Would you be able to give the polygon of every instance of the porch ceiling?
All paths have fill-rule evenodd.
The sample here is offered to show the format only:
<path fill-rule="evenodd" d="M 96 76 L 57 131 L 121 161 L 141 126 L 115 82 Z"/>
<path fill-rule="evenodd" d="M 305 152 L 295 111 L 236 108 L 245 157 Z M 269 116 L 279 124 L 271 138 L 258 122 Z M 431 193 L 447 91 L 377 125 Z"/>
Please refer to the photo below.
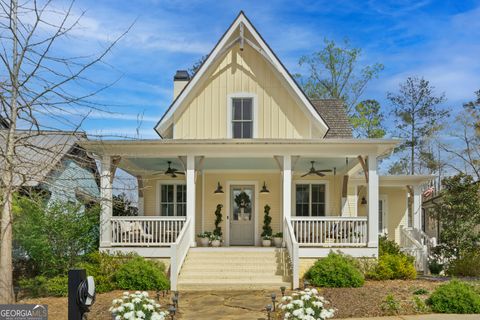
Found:
<path fill-rule="evenodd" d="M 197 168 L 201 170 L 235 170 L 256 171 L 260 170 L 271 171 L 280 171 L 281 169 L 274 156 L 270 157 L 240 157 L 236 158 L 232 157 L 227 158 L 219 157 L 213 157 L 197 158 Z M 139 175 L 161 172 L 168 168 L 168 161 L 170 161 L 172 167 L 180 171 L 184 171 L 184 165 L 179 157 L 154 158 L 146 157 L 122 157 L 119 167 L 132 174 Z M 307 173 L 311 166 L 311 161 L 315 161 L 314 165 L 317 170 L 328 169 L 333 170 L 325 175 L 332 175 L 335 167 L 337 174 L 343 173 L 358 163 L 358 159 L 354 158 L 348 158 L 348 164 L 345 158 L 341 157 L 335 158 L 307 157 L 296 157 L 294 161 L 294 173 L 299 174 Z"/>

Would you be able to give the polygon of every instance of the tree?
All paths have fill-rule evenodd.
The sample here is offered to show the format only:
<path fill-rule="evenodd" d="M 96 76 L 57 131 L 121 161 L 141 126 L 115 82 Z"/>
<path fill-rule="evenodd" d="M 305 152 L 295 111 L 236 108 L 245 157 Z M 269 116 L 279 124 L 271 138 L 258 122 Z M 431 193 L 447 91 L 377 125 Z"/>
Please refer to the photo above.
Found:
<path fill-rule="evenodd" d="M 208 55 L 204 55 L 193 64 L 191 68 L 188 69 L 188 71 L 192 78 L 195 75 L 201 66 L 205 61 L 208 57 L 210 55 L 206 54 Z"/>
<path fill-rule="evenodd" d="M 319 51 L 315 52 L 308 56 L 302 56 L 299 61 L 299 66 L 306 66 L 308 69 L 308 75 L 296 75 L 303 89 L 308 97 L 313 99 L 332 98 L 341 100 L 346 104 L 347 112 L 350 115 L 354 107 L 370 81 L 378 76 L 379 72 L 383 70 L 384 66 L 378 63 L 361 67 L 359 63 L 361 55 L 361 49 L 357 48 L 352 48 L 348 40 L 343 41 L 343 46 L 337 46 L 335 42 L 325 38 L 323 48 Z"/>
<path fill-rule="evenodd" d="M 113 195 L 112 200 L 113 205 L 112 210 L 112 215 L 115 216 L 137 216 L 138 214 L 138 208 L 132 205 L 132 202 L 128 199 L 126 193 L 122 193 L 118 195 Z"/>
<path fill-rule="evenodd" d="M 0 0 L 1 9 L 0 16 L 0 33 L 2 48 L 0 55 L 0 66 L 2 78 L 0 85 L 0 116 L 8 128 L 1 131 L 0 136 L 3 144 L 0 149 L 0 161 L 2 165 L 0 204 L 1 209 L 0 248 L 0 304 L 13 303 L 12 266 L 12 226 L 13 222 L 12 209 L 13 195 L 25 185 L 33 171 L 39 172 L 46 169 L 23 163 L 16 150 L 28 148 L 31 152 L 55 154 L 56 150 L 44 150 L 41 146 L 29 143 L 31 137 L 42 135 L 43 129 L 62 130 L 67 135 L 76 134 L 86 116 L 92 111 L 103 107 L 90 101 L 91 97 L 108 86 L 98 84 L 87 77 L 87 71 L 100 62 L 126 32 L 120 35 L 97 54 L 92 53 L 89 57 L 81 56 L 69 57 L 59 53 L 59 45 L 68 41 L 68 36 L 78 24 L 83 15 L 75 16 L 73 12 L 73 0 L 63 10 L 49 1 L 40 3 L 33 0 L 27 0 L 20 3 L 16 0 Z M 76 117 L 71 116 L 78 110 L 85 110 L 84 115 Z M 25 167 L 30 171 L 24 172 Z"/>
<path fill-rule="evenodd" d="M 445 142 L 438 144 L 443 151 L 452 156 L 447 165 L 460 173 L 464 173 L 473 175 L 477 181 L 480 181 L 480 136 L 478 133 L 477 120 L 472 116 L 471 111 L 466 108 L 466 109 L 455 117 L 455 129 L 450 131 L 449 136 L 453 139 L 448 139 L 453 143 L 447 143 Z"/>
<path fill-rule="evenodd" d="M 442 183 L 441 200 L 436 206 L 436 217 L 440 225 L 440 244 L 438 249 L 443 256 L 448 259 L 460 259 L 466 255 L 476 250 L 479 250 L 480 232 L 478 228 L 480 224 L 480 213 L 479 198 L 480 184 L 474 182 L 471 176 L 461 173 L 452 177 L 443 179 Z"/>
<path fill-rule="evenodd" d="M 392 107 L 392 114 L 394 115 L 397 132 L 399 137 L 407 140 L 395 151 L 402 152 L 409 149 L 409 174 L 413 175 L 416 171 L 417 157 L 420 152 L 421 147 L 425 145 L 426 140 L 431 137 L 442 128 L 441 121 L 450 114 L 448 111 L 442 109 L 437 106 L 446 100 L 444 94 L 436 96 L 434 93 L 434 88 L 426 79 L 415 77 L 408 77 L 405 82 L 400 84 L 398 93 L 389 92 L 387 95 Z M 425 147 L 421 150 L 425 153 Z"/>
<path fill-rule="evenodd" d="M 479 137 L 480 135 L 480 90 L 479 90 L 475 92 L 476 96 L 475 100 L 468 102 L 464 104 L 464 108 L 470 113 L 475 120 L 475 125 L 476 133 Z"/>
<path fill-rule="evenodd" d="M 386 133 L 385 129 L 383 125 L 384 116 L 381 110 L 381 107 L 378 101 L 374 100 L 364 100 L 356 105 L 353 114 L 350 118 L 357 137 L 366 138 L 380 138 L 384 137 Z"/>

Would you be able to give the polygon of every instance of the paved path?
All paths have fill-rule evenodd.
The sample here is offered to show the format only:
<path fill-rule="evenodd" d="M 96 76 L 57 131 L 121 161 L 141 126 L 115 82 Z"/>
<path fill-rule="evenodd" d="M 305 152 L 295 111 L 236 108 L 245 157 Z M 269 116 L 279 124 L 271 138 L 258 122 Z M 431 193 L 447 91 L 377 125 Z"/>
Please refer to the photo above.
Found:
<path fill-rule="evenodd" d="M 347 318 L 350 320 L 367 320 L 365 319 L 374 320 L 458 320 L 480 320 L 480 314 L 475 315 L 473 314 L 466 315 L 452 314 L 429 314 L 427 315 L 412 315 L 394 316 L 382 317 L 360 318 Z"/>

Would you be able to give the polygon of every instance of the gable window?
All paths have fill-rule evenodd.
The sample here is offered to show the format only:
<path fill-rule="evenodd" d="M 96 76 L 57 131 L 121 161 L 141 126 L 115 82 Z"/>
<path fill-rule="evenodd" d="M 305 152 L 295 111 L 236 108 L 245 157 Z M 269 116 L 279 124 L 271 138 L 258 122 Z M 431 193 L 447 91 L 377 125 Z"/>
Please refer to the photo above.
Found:
<path fill-rule="evenodd" d="M 186 184 L 160 184 L 160 216 L 186 216 Z"/>
<path fill-rule="evenodd" d="M 253 138 L 253 98 L 232 98 L 232 116 L 231 120 L 232 122 L 232 138 L 245 139 Z"/>
<path fill-rule="evenodd" d="M 318 183 L 301 183 L 296 185 L 295 194 L 295 216 L 326 216 L 326 185 Z"/>

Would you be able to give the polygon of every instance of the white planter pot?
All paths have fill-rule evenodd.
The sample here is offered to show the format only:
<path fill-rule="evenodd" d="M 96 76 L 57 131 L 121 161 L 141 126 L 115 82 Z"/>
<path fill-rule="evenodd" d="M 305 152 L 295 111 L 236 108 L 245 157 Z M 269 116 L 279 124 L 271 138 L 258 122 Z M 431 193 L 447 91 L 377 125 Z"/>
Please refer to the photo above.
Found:
<path fill-rule="evenodd" d="M 219 240 L 212 240 L 211 243 L 212 247 L 219 247 L 221 243 L 221 241 Z"/>
<path fill-rule="evenodd" d="M 209 239 L 207 238 L 199 238 L 199 240 L 200 246 L 205 247 L 207 247 L 209 243 Z"/>
<path fill-rule="evenodd" d="M 283 238 L 279 237 L 274 237 L 273 239 L 273 243 L 275 247 L 280 248 L 282 247 Z"/>
<path fill-rule="evenodd" d="M 271 245 L 271 240 L 263 240 L 262 238 L 262 246 L 266 247 L 270 247 Z"/>

